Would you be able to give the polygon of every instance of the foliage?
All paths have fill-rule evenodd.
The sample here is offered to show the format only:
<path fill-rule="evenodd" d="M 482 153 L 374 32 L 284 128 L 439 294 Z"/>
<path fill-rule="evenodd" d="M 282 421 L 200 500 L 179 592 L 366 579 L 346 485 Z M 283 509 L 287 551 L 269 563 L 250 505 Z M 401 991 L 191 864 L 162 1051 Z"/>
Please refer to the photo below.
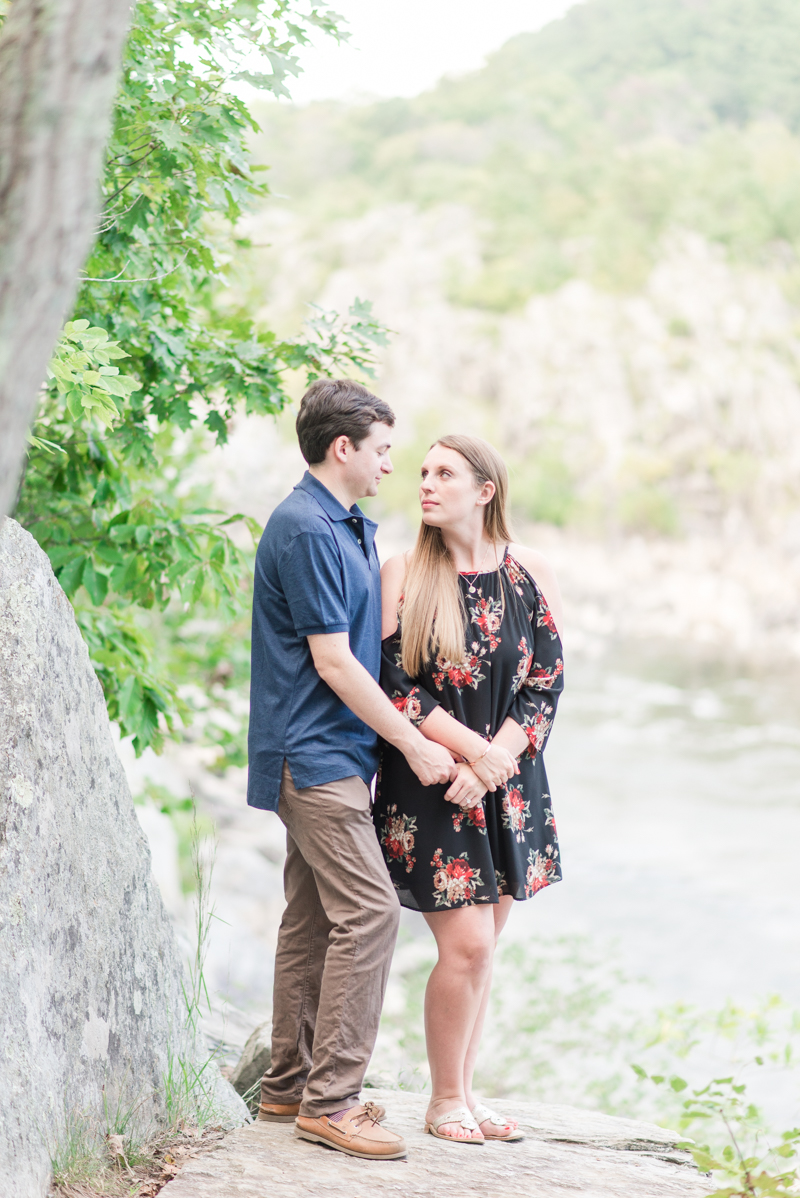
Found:
<path fill-rule="evenodd" d="M 212 841 L 212 853 L 208 853 L 208 839 L 204 836 L 193 805 L 193 818 L 190 836 L 194 890 L 194 946 L 183 983 L 184 1017 L 184 1034 L 179 1045 L 169 1046 L 167 1065 L 162 1081 L 168 1126 L 174 1130 L 188 1122 L 191 1126 L 203 1127 L 219 1116 L 215 1082 L 218 1072 L 218 1050 L 207 1051 L 200 1029 L 203 1009 L 212 1010 L 204 972 L 212 920 L 217 918 L 211 898 L 211 884 L 217 840 Z"/>
<path fill-rule="evenodd" d="M 747 1099 L 745 1083 L 731 1076 L 715 1079 L 683 1100 L 680 1128 L 686 1130 L 698 1124 L 706 1130 L 709 1121 L 723 1126 L 727 1142 L 720 1150 L 688 1141 L 680 1145 L 689 1150 L 701 1171 L 716 1175 L 721 1184 L 708 1198 L 773 1198 L 800 1193 L 800 1174 L 797 1167 L 789 1167 L 789 1162 L 797 1158 L 800 1147 L 800 1129 L 796 1128 L 783 1132 L 778 1143 L 765 1143 L 763 1121 L 757 1107 Z M 683 1093 L 689 1085 L 682 1077 L 653 1074 L 648 1078 L 658 1086 L 668 1086 L 676 1093 Z M 648 1079 L 647 1071 L 635 1064 L 633 1070 L 642 1081 Z M 755 1056 L 753 1064 L 763 1066 L 763 1058 Z"/>
<path fill-rule="evenodd" d="M 714 0 L 704 5 L 666 0 L 589 0 L 537 33 L 519 35 L 490 57 L 482 71 L 440 83 L 422 96 L 348 109 L 328 104 L 295 111 L 273 105 L 259 110 L 266 133 L 253 139 L 257 160 L 269 152 L 277 189 L 290 196 L 312 226 L 332 218 L 359 215 L 368 207 L 405 201 L 422 207 L 458 202 L 474 211 L 482 243 L 482 268 L 464 265 L 454 271 L 450 296 L 456 303 L 500 312 L 519 307 L 534 293 L 551 291 L 572 277 L 587 278 L 604 289 L 635 292 L 646 278 L 665 235 L 674 228 L 695 230 L 739 260 L 780 262 L 788 288 L 797 289 L 800 237 L 800 93 L 794 51 L 800 29 L 800 11 L 791 0 Z M 322 169 L 329 186 L 316 186 Z"/>
<path fill-rule="evenodd" d="M 537 35 L 524 34 L 512 40 L 500 54 L 506 70 L 526 70 L 537 75 L 557 64 L 559 70 L 578 82 L 591 101 L 605 108 L 619 101 L 619 91 L 631 90 L 630 102 L 647 106 L 655 100 L 702 101 L 719 120 L 739 124 L 768 115 L 782 115 L 793 129 L 800 129 L 800 92 L 795 51 L 800 34 L 800 12 L 793 0 L 711 0 L 699 6 L 691 0 L 596 0 L 572 7 L 563 20 L 551 23 Z M 654 85 L 663 83 L 660 96 Z"/>
<path fill-rule="evenodd" d="M 76 304 L 78 318 L 67 325 L 52 362 L 15 515 L 38 538 L 73 603 L 112 715 L 138 751 L 159 746 L 188 706 L 178 696 L 179 664 L 167 654 L 155 662 L 152 611 L 169 611 L 173 630 L 191 616 L 218 611 L 225 622 L 239 618 L 246 595 L 247 555 L 230 534 L 240 520 L 254 539 L 260 532 L 253 521 L 213 511 L 184 481 L 192 460 L 212 436 L 221 445 L 234 412 L 276 414 L 288 402 L 290 381 L 343 371 L 371 373 L 372 352 L 386 337 L 367 305 L 356 301 L 347 320 L 315 309 L 301 338 L 286 341 L 256 326 L 247 313 L 218 303 L 235 239 L 232 229 L 248 202 L 267 193 L 248 163 L 244 133 L 257 127 L 231 84 L 239 82 L 285 96 L 287 75 L 298 73 L 296 51 L 314 28 L 339 37 L 335 15 L 319 4 L 301 12 L 295 0 L 227 0 L 201 7 L 183 0 L 140 0 L 127 46 L 102 185 L 103 205 L 98 233 Z M 256 57 L 265 69 L 249 69 Z"/>

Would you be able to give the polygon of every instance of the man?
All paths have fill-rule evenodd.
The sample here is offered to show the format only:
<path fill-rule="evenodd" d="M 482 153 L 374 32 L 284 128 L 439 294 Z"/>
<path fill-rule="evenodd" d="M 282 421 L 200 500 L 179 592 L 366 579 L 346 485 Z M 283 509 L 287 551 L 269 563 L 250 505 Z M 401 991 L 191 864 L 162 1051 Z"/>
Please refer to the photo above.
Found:
<path fill-rule="evenodd" d="M 398 747 L 425 786 L 455 777 L 453 760 L 445 748 L 427 739 L 391 705 L 379 686 L 381 616 L 379 563 L 374 541 L 376 526 L 356 505 L 359 498 L 376 495 L 382 477 L 391 472 L 390 449 L 394 416 L 389 406 L 355 382 L 319 380 L 304 395 L 296 424 L 300 447 L 309 469 L 289 497 L 274 510 L 257 549 L 254 597 L 248 804 L 278 813 L 288 832 L 284 881 L 287 904 L 280 928 L 275 967 L 271 1066 L 262 1080 L 260 1119 L 296 1123 L 297 1135 L 373 1160 L 405 1156 L 403 1138 L 380 1125 L 381 1110 L 360 1104 L 359 1094 L 374 1045 L 399 918 L 399 905 L 384 865 L 370 815 L 370 784 L 378 765 L 378 735 Z"/>

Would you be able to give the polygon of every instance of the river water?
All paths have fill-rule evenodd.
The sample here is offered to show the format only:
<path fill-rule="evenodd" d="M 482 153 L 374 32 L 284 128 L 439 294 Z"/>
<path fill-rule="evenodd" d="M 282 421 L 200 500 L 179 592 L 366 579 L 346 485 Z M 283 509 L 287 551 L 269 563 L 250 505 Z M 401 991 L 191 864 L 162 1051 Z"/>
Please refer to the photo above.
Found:
<path fill-rule="evenodd" d="M 650 978 L 663 998 L 705 1004 L 775 992 L 800 1005 L 800 672 L 754 673 L 737 660 L 723 661 L 665 647 L 660 653 L 646 654 L 640 645 L 631 645 L 594 660 L 573 660 L 546 759 L 562 846 L 564 882 L 515 913 L 517 930 L 542 923 L 553 930 L 615 940 L 627 968 Z"/>

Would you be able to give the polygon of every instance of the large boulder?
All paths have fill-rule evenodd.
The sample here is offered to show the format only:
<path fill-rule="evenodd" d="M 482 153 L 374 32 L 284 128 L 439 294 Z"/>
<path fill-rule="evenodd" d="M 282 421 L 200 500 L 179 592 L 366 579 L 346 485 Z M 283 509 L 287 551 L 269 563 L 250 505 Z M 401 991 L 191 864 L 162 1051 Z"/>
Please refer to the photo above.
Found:
<path fill-rule="evenodd" d="M 137 1106 L 141 1125 L 162 1121 L 166 1114 L 164 1078 L 171 1055 L 174 1073 L 197 1052 L 187 1032 L 181 961 L 172 927 L 151 874 L 150 855 L 115 748 L 103 696 L 69 604 L 36 540 L 10 519 L 0 529 L 0 1057 L 0 1194 L 38 1198 L 47 1192 L 52 1152 L 77 1116 L 96 1116 L 102 1128 L 102 1110 Z M 219 1103 L 231 1123 L 248 1118 L 243 1104 L 213 1066 Z"/>

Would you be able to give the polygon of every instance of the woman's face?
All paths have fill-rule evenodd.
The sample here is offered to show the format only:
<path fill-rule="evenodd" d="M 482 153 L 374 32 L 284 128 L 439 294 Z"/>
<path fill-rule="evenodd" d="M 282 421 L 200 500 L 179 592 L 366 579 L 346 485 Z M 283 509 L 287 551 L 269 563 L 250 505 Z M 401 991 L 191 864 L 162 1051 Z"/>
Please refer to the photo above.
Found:
<path fill-rule="evenodd" d="M 484 519 L 484 509 L 495 493 L 494 483 L 488 482 L 479 487 L 469 463 L 456 451 L 437 444 L 428 453 L 421 468 L 420 501 L 422 509 L 422 519 L 425 524 L 440 528 L 474 524 L 482 528 Z"/>

